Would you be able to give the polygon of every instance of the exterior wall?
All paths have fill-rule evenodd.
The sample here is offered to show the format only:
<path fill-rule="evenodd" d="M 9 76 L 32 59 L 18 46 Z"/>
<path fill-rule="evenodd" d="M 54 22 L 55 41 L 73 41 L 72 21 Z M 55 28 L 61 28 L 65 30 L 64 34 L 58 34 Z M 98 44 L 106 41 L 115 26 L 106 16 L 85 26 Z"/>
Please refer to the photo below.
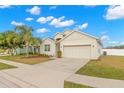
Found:
<path fill-rule="evenodd" d="M 55 45 L 54 41 L 50 40 L 51 39 L 47 39 L 45 40 L 44 40 L 41 46 L 40 52 L 41 54 L 45 54 L 55 56 Z M 46 44 L 50 44 L 50 51 L 44 51 L 45 47 L 43 46 Z"/>
<path fill-rule="evenodd" d="M 96 54 L 95 55 L 99 58 L 102 54 L 102 45 L 100 45 L 96 40 L 96 53 L 95 51 Z"/>
<path fill-rule="evenodd" d="M 57 38 L 63 38 L 63 34 L 61 33 L 57 33 L 55 37 L 54 36 L 55 41 Z"/>
<path fill-rule="evenodd" d="M 102 54 L 105 50 L 107 54 L 108 55 L 113 55 L 120 56 L 124 56 L 124 49 L 102 49 Z"/>
<path fill-rule="evenodd" d="M 100 55 L 100 53 L 98 53 L 98 49 L 99 51 L 101 49 L 96 40 L 96 39 L 90 37 L 86 35 L 84 35 L 78 32 L 73 32 L 73 33 L 62 41 L 61 41 L 60 45 L 60 49 L 63 53 L 63 46 L 66 45 L 91 45 L 91 59 L 97 59 Z"/>

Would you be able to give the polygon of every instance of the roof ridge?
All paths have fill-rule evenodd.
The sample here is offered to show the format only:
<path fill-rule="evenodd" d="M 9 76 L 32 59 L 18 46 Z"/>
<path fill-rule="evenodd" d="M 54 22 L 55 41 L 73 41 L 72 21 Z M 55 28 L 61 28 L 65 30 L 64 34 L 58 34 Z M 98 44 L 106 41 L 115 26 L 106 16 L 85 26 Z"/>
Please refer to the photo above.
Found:
<path fill-rule="evenodd" d="M 100 39 L 96 37 L 86 33 L 81 31 L 72 30 L 72 32 L 68 35 L 64 37 L 64 38 L 59 41 L 60 42 L 64 40 L 64 39 L 70 35 L 75 32 L 80 32 L 78 33 L 84 34 L 93 38 L 97 40 L 98 40 Z"/>

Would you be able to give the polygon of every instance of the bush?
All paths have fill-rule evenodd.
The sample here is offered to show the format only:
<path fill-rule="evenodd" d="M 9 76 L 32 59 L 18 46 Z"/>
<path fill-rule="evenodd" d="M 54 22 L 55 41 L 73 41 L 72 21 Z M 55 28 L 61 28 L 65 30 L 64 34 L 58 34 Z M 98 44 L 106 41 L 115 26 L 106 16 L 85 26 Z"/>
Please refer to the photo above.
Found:
<path fill-rule="evenodd" d="M 107 54 L 106 50 L 105 52 L 104 50 L 103 55 L 106 56 Z"/>
<path fill-rule="evenodd" d="M 21 53 L 18 55 L 26 55 L 26 53 Z"/>
<path fill-rule="evenodd" d="M 31 55 L 35 54 L 33 52 L 29 52 L 29 56 L 31 53 Z"/>
<path fill-rule="evenodd" d="M 0 49 L 0 53 L 4 53 L 6 51 L 4 49 Z"/>
<path fill-rule="evenodd" d="M 49 55 L 45 54 L 39 54 L 39 56 L 45 57 L 49 57 Z"/>
<path fill-rule="evenodd" d="M 62 56 L 62 52 L 61 51 L 57 51 L 57 58 L 61 58 Z"/>

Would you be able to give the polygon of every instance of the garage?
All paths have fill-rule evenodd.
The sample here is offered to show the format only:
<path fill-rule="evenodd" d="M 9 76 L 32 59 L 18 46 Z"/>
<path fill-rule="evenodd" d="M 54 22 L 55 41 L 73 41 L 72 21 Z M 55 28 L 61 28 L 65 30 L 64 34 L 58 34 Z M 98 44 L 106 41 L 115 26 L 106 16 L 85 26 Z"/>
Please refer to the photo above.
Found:
<path fill-rule="evenodd" d="M 67 46 L 63 46 L 63 57 L 70 58 L 90 58 L 91 56 L 91 46 L 89 45 L 65 45 Z"/>

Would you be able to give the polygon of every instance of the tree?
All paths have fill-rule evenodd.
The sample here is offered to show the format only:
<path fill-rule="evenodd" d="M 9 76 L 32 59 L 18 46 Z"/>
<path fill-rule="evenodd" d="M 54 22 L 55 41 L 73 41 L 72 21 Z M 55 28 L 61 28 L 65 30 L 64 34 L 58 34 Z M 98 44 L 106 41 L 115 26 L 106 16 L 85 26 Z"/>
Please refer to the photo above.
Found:
<path fill-rule="evenodd" d="M 22 25 L 24 26 L 16 26 L 15 30 L 18 31 L 19 31 L 20 36 L 21 38 L 21 42 L 25 45 L 26 49 L 26 53 L 28 57 L 29 53 L 29 45 L 31 44 L 32 34 L 33 29 L 30 27 L 26 26 Z"/>
<path fill-rule="evenodd" d="M 33 37 L 32 36 L 31 42 L 32 50 L 34 54 L 34 46 L 38 46 L 39 48 L 40 44 L 41 46 L 42 40 L 41 38 Z"/>
<path fill-rule="evenodd" d="M 31 45 L 40 45 L 42 42 L 41 43 L 42 39 L 41 38 L 33 37 L 32 37 L 31 41 Z"/>
<path fill-rule="evenodd" d="M 41 39 L 36 37 L 33 37 L 32 34 L 33 29 L 31 27 L 27 26 L 23 26 L 25 25 L 21 26 L 16 26 L 14 30 L 10 30 L 6 31 L 0 33 L 0 48 L 4 49 L 4 50 L 6 49 L 10 51 L 9 54 L 10 52 L 13 56 L 15 54 L 18 47 L 20 48 L 25 47 L 26 51 L 26 54 L 28 57 L 29 53 L 29 46 L 40 46 L 41 42 Z M 33 51 L 33 48 L 32 49 Z"/>
<path fill-rule="evenodd" d="M 16 51 L 16 47 L 17 47 L 19 42 L 18 35 L 15 31 L 11 30 L 13 31 L 10 30 L 8 31 L 6 31 L 2 33 L 0 33 L 0 47 L 4 49 L 9 49 L 10 52 L 13 56 Z"/>
<path fill-rule="evenodd" d="M 4 48 L 4 42 L 5 38 L 3 33 L 0 33 L 0 48 Z"/>

